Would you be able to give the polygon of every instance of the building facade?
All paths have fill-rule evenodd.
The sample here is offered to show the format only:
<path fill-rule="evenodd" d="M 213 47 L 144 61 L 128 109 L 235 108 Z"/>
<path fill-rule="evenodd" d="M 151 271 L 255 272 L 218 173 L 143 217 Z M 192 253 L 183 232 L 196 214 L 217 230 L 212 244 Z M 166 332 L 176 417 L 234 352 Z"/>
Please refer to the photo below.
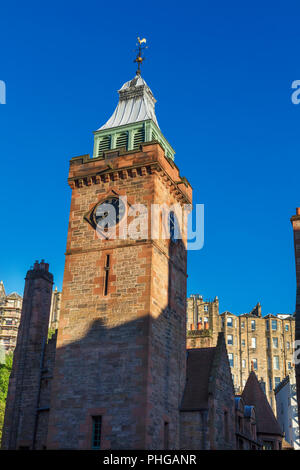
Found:
<path fill-rule="evenodd" d="M 16 346 L 18 327 L 19 327 L 22 307 L 22 297 L 15 292 L 7 295 L 5 291 L 4 285 L 2 281 L 0 283 L 0 349 L 6 353 L 13 352 Z"/>
<path fill-rule="evenodd" d="M 56 286 L 52 293 L 51 306 L 49 322 L 49 329 L 53 331 L 57 330 L 58 328 L 59 320 L 61 305 L 61 292 L 59 292 L 57 288 Z"/>
<path fill-rule="evenodd" d="M 297 358 L 297 361 L 295 361 L 296 379 L 296 384 L 298 403 L 300 403 L 300 359 L 299 355 L 300 335 L 300 206 L 296 210 L 296 215 L 291 217 L 291 221 L 293 229 L 294 241 L 295 264 L 296 270 L 296 303 L 295 316 L 296 320 L 295 337 L 295 358 Z M 298 408 L 298 421 L 300 424 L 300 405 Z"/>
<path fill-rule="evenodd" d="M 274 389 L 286 375 L 295 375 L 294 366 L 293 347 L 295 335 L 295 316 L 282 314 L 262 316 L 260 303 L 249 313 L 238 315 L 226 311 L 219 315 L 219 302 L 217 298 L 212 301 L 205 301 L 200 295 L 194 295 L 187 299 L 187 347 L 192 348 L 196 347 L 215 346 L 218 332 L 224 332 L 227 349 L 236 393 L 241 393 L 245 385 L 250 372 L 254 370 L 258 377 L 273 409 L 276 413 Z"/>
<path fill-rule="evenodd" d="M 298 414 L 298 408 L 296 388 L 295 378 L 287 375 L 276 388 L 275 391 L 277 414 L 277 419 L 284 434 L 285 440 L 296 450 L 300 449 L 299 431 Z"/>

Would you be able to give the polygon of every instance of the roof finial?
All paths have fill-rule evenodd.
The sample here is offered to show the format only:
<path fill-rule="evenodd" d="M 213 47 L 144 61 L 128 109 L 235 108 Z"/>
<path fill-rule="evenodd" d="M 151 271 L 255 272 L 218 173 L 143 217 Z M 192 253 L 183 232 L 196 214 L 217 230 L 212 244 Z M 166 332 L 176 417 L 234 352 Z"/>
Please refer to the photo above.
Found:
<path fill-rule="evenodd" d="M 145 59 L 142 54 L 143 52 L 147 47 L 146 45 L 142 46 L 144 45 L 142 44 L 146 44 L 146 40 L 145 38 L 139 39 L 141 38 L 137 37 L 138 42 L 137 47 L 138 45 L 136 60 L 135 58 L 134 62 L 138 63 L 138 68 L 136 72 L 137 76 L 141 74 L 140 66 L 143 62 Z"/>

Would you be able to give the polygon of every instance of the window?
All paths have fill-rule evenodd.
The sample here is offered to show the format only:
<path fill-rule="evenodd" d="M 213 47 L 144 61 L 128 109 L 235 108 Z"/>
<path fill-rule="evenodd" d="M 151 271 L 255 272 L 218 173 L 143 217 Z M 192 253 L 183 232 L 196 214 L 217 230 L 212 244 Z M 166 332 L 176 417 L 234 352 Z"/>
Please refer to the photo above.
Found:
<path fill-rule="evenodd" d="M 169 449 L 169 424 L 170 423 L 166 422 L 164 424 L 164 448 L 165 450 Z"/>
<path fill-rule="evenodd" d="M 285 324 L 285 331 L 289 331 L 289 325 L 287 324 Z"/>
<path fill-rule="evenodd" d="M 290 342 L 287 341 L 286 346 L 287 349 L 290 349 Z"/>
<path fill-rule="evenodd" d="M 245 346 L 245 340 L 243 338 L 241 342 L 242 346 Z"/>
<path fill-rule="evenodd" d="M 243 421 L 241 416 L 238 416 L 238 428 L 239 432 L 242 432 L 243 430 Z"/>
<path fill-rule="evenodd" d="M 273 441 L 263 441 L 263 450 L 274 450 Z"/>
<path fill-rule="evenodd" d="M 233 325 L 233 321 L 232 317 L 228 317 L 227 320 L 227 327 L 232 327 Z"/>
<path fill-rule="evenodd" d="M 234 365 L 234 358 L 232 353 L 230 353 L 228 354 L 230 366 L 233 367 Z"/>
<path fill-rule="evenodd" d="M 241 324 L 241 328 L 244 328 L 244 321 L 242 321 Z"/>
<path fill-rule="evenodd" d="M 257 338 L 253 337 L 251 339 L 251 348 L 256 348 L 256 339 Z"/>
<path fill-rule="evenodd" d="M 291 362 L 288 362 L 288 368 L 289 370 L 293 368 L 292 367 Z"/>
<path fill-rule="evenodd" d="M 253 366 L 254 370 L 257 370 L 257 359 L 253 358 L 252 361 Z"/>
<path fill-rule="evenodd" d="M 266 330 L 269 331 L 269 320 L 266 320 Z"/>
<path fill-rule="evenodd" d="M 246 361 L 244 358 L 242 361 L 242 368 L 246 368 Z"/>
<path fill-rule="evenodd" d="M 275 331 L 277 330 L 277 320 L 272 320 L 272 330 Z"/>
<path fill-rule="evenodd" d="M 208 323 L 209 321 L 208 317 L 204 317 L 204 323 Z"/>
<path fill-rule="evenodd" d="M 273 378 L 269 377 L 269 391 L 272 391 L 273 388 L 272 379 Z"/>
<path fill-rule="evenodd" d="M 278 338 L 277 337 L 273 337 L 272 339 L 273 343 L 273 347 L 276 348 L 278 348 Z"/>
<path fill-rule="evenodd" d="M 104 269 L 105 273 L 104 280 L 104 295 L 106 296 L 108 293 L 108 281 L 109 277 L 110 263 L 110 255 L 106 255 L 106 263 Z"/>
<path fill-rule="evenodd" d="M 228 443 L 229 437 L 229 427 L 228 416 L 228 412 L 226 411 L 224 411 L 224 435 L 225 441 L 227 441 Z"/>
<path fill-rule="evenodd" d="M 270 346 L 270 339 L 268 336 L 267 341 L 267 347 L 269 350 Z"/>
<path fill-rule="evenodd" d="M 273 359 L 273 365 L 274 369 L 277 369 L 278 371 L 279 367 L 279 356 L 274 356 Z"/>
<path fill-rule="evenodd" d="M 256 324 L 255 320 L 251 320 L 251 329 L 253 332 L 256 328 Z"/>
<path fill-rule="evenodd" d="M 281 377 L 274 377 L 275 388 L 278 384 L 279 386 L 280 380 L 281 382 L 280 378 Z"/>
<path fill-rule="evenodd" d="M 208 312 L 208 306 L 206 305 L 204 305 L 204 311 L 207 312 Z"/>
<path fill-rule="evenodd" d="M 100 449 L 101 439 L 101 431 L 102 417 L 100 416 L 95 416 L 93 417 L 92 418 L 92 422 L 93 426 L 92 431 L 92 449 Z"/>
<path fill-rule="evenodd" d="M 227 335 L 227 344 L 229 345 L 233 345 L 233 335 Z"/>

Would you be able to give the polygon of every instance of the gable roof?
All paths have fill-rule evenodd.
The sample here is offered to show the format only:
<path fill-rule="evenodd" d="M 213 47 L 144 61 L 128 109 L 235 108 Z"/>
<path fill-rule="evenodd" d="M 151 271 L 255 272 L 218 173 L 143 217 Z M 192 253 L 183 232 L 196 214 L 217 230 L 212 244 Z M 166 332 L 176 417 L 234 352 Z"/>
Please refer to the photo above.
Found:
<path fill-rule="evenodd" d="M 187 370 L 186 374 L 187 376 L 185 389 L 181 406 L 181 411 L 190 411 L 204 409 L 208 409 L 209 380 L 216 350 L 215 346 L 210 348 L 191 349 L 187 351 Z"/>
<path fill-rule="evenodd" d="M 234 396 L 234 389 L 228 356 L 223 332 L 218 333 L 217 347 L 190 349 L 187 352 L 187 361 L 186 384 L 180 411 L 191 411 L 204 409 L 208 409 L 209 405 L 208 403 L 209 397 L 216 390 L 219 375 L 220 367 L 227 367 L 228 376 L 232 387 L 232 396 Z M 224 359 L 226 363 L 225 366 Z"/>
<path fill-rule="evenodd" d="M 257 432 L 263 434 L 271 434 L 278 435 L 282 436 L 282 431 L 264 392 L 263 391 L 255 373 L 251 371 L 242 394 L 242 397 L 246 405 L 253 405 L 255 408 L 257 427 Z"/>
<path fill-rule="evenodd" d="M 8 296 L 7 294 L 7 299 L 15 299 L 19 300 L 20 298 L 22 301 L 22 297 L 18 294 L 19 293 L 14 292 L 10 293 Z"/>

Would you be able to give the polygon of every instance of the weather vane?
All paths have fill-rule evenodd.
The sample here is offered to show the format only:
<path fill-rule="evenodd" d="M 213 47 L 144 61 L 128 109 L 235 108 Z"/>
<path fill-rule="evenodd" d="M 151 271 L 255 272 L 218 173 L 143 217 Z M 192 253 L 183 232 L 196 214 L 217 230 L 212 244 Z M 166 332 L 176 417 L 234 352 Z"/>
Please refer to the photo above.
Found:
<path fill-rule="evenodd" d="M 138 37 L 137 36 L 138 43 L 136 44 L 138 48 L 137 49 L 136 51 L 137 53 L 136 59 L 133 61 L 136 62 L 138 65 L 138 69 L 136 73 L 140 76 L 141 72 L 140 67 L 143 62 L 145 59 L 144 55 L 143 57 L 143 51 L 148 47 L 144 44 L 146 44 L 146 40 L 145 38 L 141 39 Z"/>

